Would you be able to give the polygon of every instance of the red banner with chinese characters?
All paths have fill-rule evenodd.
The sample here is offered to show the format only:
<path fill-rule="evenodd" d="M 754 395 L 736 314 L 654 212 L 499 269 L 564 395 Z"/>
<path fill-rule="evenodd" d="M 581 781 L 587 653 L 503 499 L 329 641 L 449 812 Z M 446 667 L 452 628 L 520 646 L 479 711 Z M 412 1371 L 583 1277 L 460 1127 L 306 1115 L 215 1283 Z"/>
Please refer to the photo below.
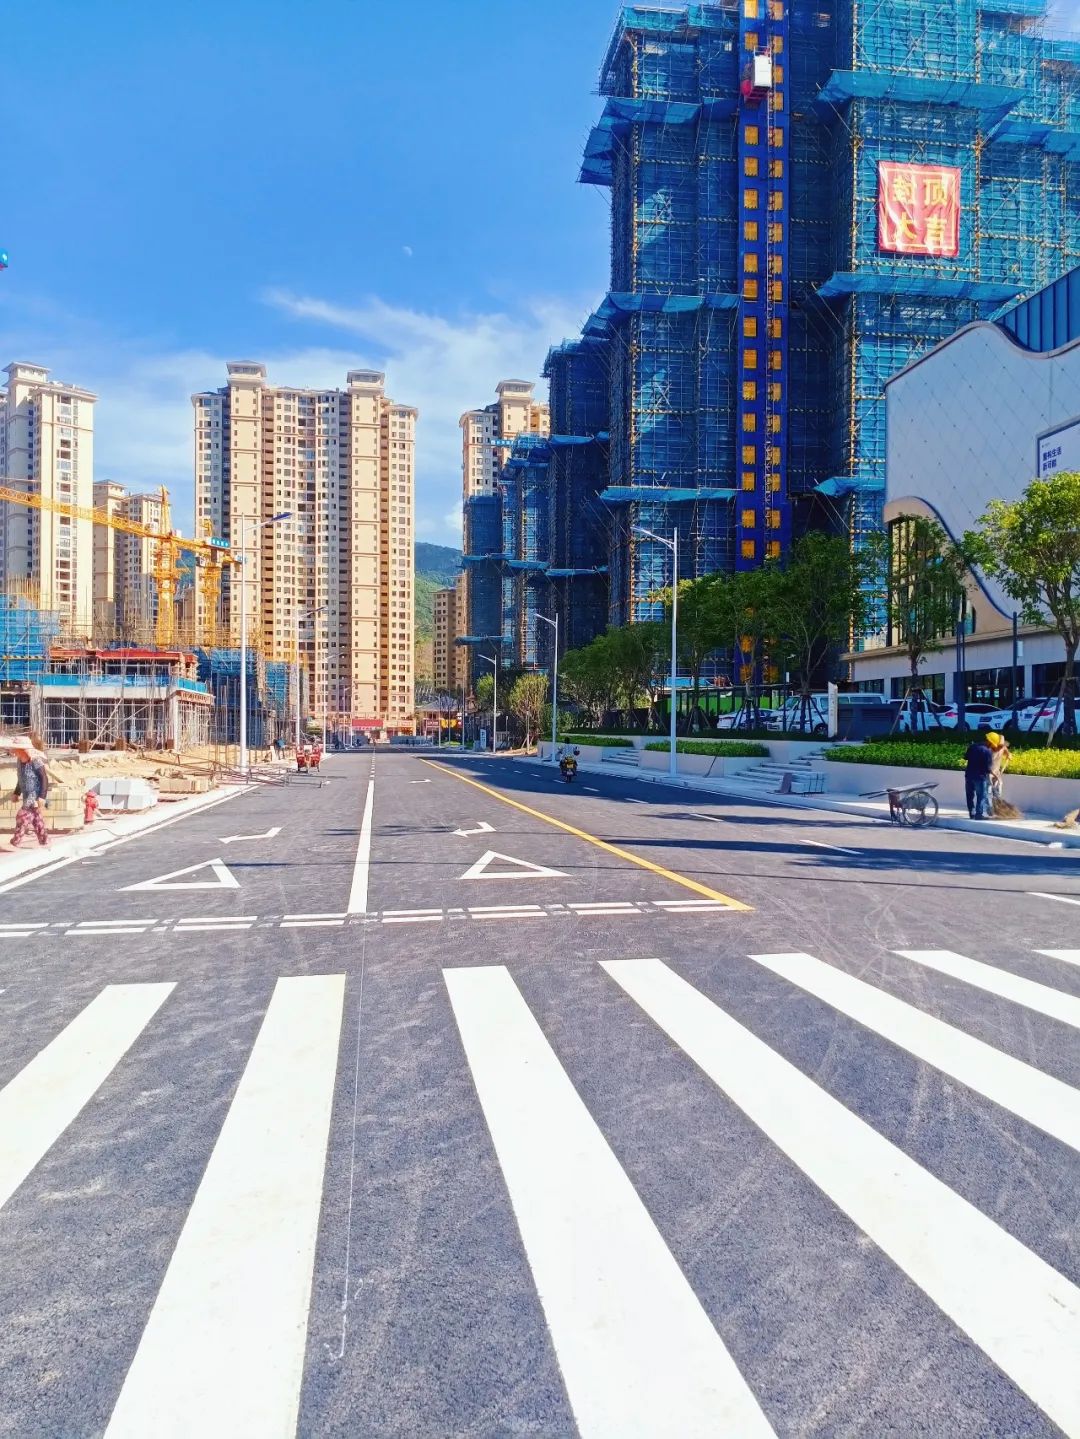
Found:
<path fill-rule="evenodd" d="M 959 254 L 960 188 L 960 169 L 955 167 L 881 161 L 878 167 L 878 250 L 902 254 L 953 257 Z"/>

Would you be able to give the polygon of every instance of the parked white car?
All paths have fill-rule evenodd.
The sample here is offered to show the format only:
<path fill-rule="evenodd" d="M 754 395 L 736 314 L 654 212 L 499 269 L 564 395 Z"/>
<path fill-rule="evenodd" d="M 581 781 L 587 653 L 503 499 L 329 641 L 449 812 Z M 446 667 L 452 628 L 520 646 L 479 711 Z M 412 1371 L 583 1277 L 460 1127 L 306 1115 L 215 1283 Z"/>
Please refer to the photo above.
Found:
<path fill-rule="evenodd" d="M 919 729 L 931 732 L 936 729 L 956 729 L 959 724 L 959 709 L 955 703 L 943 704 L 926 701 L 927 712 L 919 718 Z M 978 702 L 965 705 L 965 728 L 970 729 L 993 729 L 997 727 L 991 718 L 1001 713 L 994 706 Z M 914 724 L 915 707 L 913 701 L 908 699 L 902 702 L 897 727 L 898 732 L 911 732 Z"/>

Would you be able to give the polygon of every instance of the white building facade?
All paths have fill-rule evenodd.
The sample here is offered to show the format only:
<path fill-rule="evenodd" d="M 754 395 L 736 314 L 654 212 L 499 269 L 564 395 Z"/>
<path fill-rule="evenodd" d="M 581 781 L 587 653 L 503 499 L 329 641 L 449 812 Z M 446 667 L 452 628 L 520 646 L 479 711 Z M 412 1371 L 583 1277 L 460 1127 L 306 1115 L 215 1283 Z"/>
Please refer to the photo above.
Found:
<path fill-rule="evenodd" d="M 954 539 L 975 526 L 991 499 L 1016 500 L 1034 477 L 1063 469 L 1080 469 L 1080 304 L 1076 306 L 1076 331 L 1068 324 L 1045 334 L 1051 348 L 1028 348 L 1003 322 L 971 324 L 908 365 L 887 383 L 886 525 L 898 524 L 904 516 L 921 515 L 937 519 Z M 955 637 L 944 636 L 941 650 L 926 657 L 920 672 L 927 693 L 948 701 L 958 700 L 962 688 L 965 701 L 1007 705 L 1013 700 L 1014 662 L 1013 601 L 991 577 L 974 572 L 969 579 L 962 671 L 958 669 Z M 1042 697 L 1056 692 L 1064 671 L 1064 646 L 1055 631 L 1017 624 L 1016 685 L 1017 697 Z M 885 634 L 849 658 L 852 679 L 862 687 L 881 689 L 887 696 L 902 697 L 910 680 L 906 653 Z M 1080 272 L 1075 272 L 1023 304 L 1036 307 L 1061 286 L 1075 287 L 1080 301 Z M 1016 325 L 1015 311 L 1005 319 Z"/>
<path fill-rule="evenodd" d="M 18 361 L 6 367 L 6 388 L 0 397 L 0 483 L 39 499 L 90 508 L 93 502 L 94 394 L 84 389 L 52 380 L 46 368 Z M 0 591 L 21 591 L 43 610 L 56 611 L 71 637 L 90 637 L 93 619 L 94 528 L 91 522 L 16 503 L 0 503 Z"/>

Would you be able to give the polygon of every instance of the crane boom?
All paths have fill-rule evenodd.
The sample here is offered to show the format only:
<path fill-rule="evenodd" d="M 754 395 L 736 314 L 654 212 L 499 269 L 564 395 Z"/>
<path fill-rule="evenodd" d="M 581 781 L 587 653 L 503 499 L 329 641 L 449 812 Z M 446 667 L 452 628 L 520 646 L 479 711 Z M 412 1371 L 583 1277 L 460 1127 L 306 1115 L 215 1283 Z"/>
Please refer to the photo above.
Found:
<path fill-rule="evenodd" d="M 209 539 L 187 538 L 176 534 L 171 528 L 169 498 L 166 488 L 161 487 L 162 524 L 160 529 L 95 507 L 82 506 L 31 493 L 0 484 L 0 500 L 54 513 L 153 541 L 155 545 L 154 568 L 158 605 L 155 639 L 159 647 L 166 648 L 173 644 L 175 627 L 175 593 L 179 575 L 178 556 L 180 552 L 193 553 L 202 564 L 202 592 L 207 634 L 200 636 L 209 646 L 216 642 L 216 620 L 222 565 L 239 562 L 230 551 Z"/>

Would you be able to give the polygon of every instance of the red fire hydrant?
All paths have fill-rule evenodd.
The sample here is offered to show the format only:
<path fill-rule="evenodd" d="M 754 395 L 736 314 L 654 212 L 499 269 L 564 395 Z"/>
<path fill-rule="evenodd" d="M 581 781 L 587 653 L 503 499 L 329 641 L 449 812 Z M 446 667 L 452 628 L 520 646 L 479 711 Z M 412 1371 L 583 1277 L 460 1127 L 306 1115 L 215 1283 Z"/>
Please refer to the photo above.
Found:
<path fill-rule="evenodd" d="M 97 794 L 90 790 L 87 790 L 84 801 L 84 824 L 89 825 L 94 821 L 97 810 L 99 806 L 99 800 Z"/>

